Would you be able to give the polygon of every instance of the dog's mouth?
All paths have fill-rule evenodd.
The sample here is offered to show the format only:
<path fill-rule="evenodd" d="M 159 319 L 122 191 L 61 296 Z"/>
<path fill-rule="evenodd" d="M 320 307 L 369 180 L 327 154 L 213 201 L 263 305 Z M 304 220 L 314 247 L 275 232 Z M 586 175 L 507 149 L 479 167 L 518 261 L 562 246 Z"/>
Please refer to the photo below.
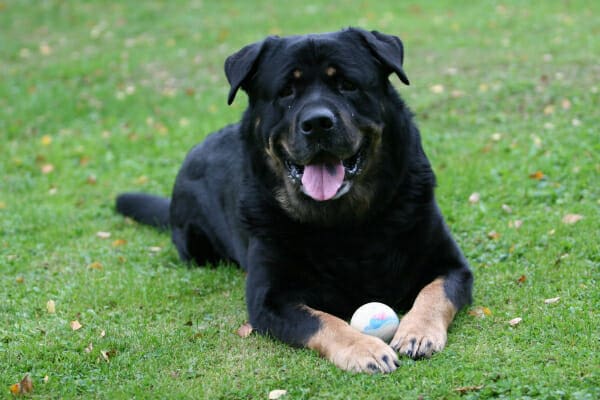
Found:
<path fill-rule="evenodd" d="M 348 193 L 352 186 L 354 178 L 361 173 L 364 165 L 366 149 L 368 145 L 366 140 L 356 153 L 350 157 L 345 159 L 340 159 L 339 157 L 327 152 L 320 152 L 305 165 L 298 164 L 287 158 L 285 160 L 285 165 L 287 169 L 289 178 L 298 186 L 304 194 L 317 201 L 324 201 L 337 199 Z"/>

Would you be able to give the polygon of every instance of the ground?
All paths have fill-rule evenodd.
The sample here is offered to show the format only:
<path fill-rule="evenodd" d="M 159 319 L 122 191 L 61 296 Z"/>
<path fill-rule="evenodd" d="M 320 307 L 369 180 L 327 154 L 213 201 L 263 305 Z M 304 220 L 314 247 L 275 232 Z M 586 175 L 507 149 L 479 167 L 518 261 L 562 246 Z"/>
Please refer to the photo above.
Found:
<path fill-rule="evenodd" d="M 33 383 L 33 398 L 266 398 L 273 389 L 287 390 L 287 398 L 513 398 L 590 399 L 600 397 L 599 357 L 600 197 L 600 61 L 600 4 L 584 1 L 526 3 L 517 1 L 450 2 L 340 1 L 326 5 L 320 2 L 137 2 L 0 1 L 0 270 L 0 392 L 10 397 L 10 388 L 28 373 Z M 187 150 L 210 132 L 238 119 L 246 104 L 242 95 L 231 108 L 226 106 L 227 83 L 221 68 L 227 55 L 269 34 L 283 35 L 334 30 L 347 26 L 359 26 L 401 36 L 405 45 L 405 70 L 412 84 L 407 88 L 392 78 L 416 116 L 428 154 L 438 176 L 437 194 L 441 208 L 475 272 L 475 303 L 459 314 L 451 329 L 446 350 L 431 359 L 417 362 L 406 359 L 394 374 L 373 376 L 346 374 L 308 350 L 298 350 L 261 336 L 238 337 L 236 331 L 246 320 L 243 296 L 244 274 L 232 266 L 190 269 L 179 261 L 167 235 L 128 222 L 114 212 L 113 199 L 120 191 L 137 190 L 168 195 L 176 172 Z"/>

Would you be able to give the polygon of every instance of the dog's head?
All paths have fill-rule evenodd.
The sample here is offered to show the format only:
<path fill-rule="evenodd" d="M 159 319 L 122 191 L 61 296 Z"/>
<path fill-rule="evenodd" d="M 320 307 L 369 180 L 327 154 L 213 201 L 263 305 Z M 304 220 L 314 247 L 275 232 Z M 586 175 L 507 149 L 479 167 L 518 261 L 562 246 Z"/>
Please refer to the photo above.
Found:
<path fill-rule="evenodd" d="M 242 129 L 258 153 L 256 162 L 263 163 L 275 176 L 275 195 L 282 206 L 292 217 L 305 221 L 333 221 L 342 217 L 356 217 L 367 209 L 377 189 L 374 185 L 382 179 L 377 173 L 382 156 L 383 133 L 390 118 L 390 97 L 395 95 L 388 78 L 394 72 L 405 85 L 409 83 L 402 67 L 404 49 L 398 37 L 351 28 L 339 32 L 281 38 L 272 37 L 245 47 L 225 60 L 225 69 L 231 88 L 228 100 L 230 105 L 241 87 L 249 96 L 249 107 L 245 115 Z"/>

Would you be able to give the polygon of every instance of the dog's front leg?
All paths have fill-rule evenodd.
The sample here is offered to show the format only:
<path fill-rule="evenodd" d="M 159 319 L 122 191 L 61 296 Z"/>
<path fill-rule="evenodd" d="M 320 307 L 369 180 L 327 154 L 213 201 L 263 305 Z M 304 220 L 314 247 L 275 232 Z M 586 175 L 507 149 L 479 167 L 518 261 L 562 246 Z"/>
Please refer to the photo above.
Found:
<path fill-rule="evenodd" d="M 246 297 L 250 322 L 254 329 L 260 333 L 269 334 L 284 342 L 296 346 L 307 347 L 316 351 L 342 369 L 355 372 L 365 372 L 369 373 L 394 371 L 398 365 L 398 356 L 391 347 L 378 338 L 365 335 L 350 327 L 348 323 L 330 314 L 316 310 L 304 305 L 299 293 L 294 293 L 294 289 L 290 287 L 285 288 L 281 287 L 282 282 L 272 282 L 273 274 L 267 273 L 265 269 L 259 267 L 251 269 L 248 273 L 246 284 Z"/>
<path fill-rule="evenodd" d="M 446 276 L 438 278 L 424 287 L 419 293 L 412 307 L 403 317 L 396 333 L 390 345 L 401 354 L 405 354 L 412 358 L 428 358 L 434 353 L 442 350 L 445 346 L 447 338 L 447 330 L 457 311 L 465 304 L 470 302 L 472 275 L 468 269 L 464 268 L 459 270 L 452 271 Z"/>

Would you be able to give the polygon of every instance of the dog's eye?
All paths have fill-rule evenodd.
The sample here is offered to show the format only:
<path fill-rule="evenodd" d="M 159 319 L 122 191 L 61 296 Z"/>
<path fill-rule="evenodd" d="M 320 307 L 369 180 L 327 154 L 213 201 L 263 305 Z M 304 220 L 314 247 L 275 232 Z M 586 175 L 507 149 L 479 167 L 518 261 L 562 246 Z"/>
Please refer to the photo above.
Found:
<path fill-rule="evenodd" d="M 353 91 L 357 90 L 357 86 L 352 82 L 346 79 L 342 79 L 341 81 L 340 79 L 338 86 L 340 91 L 352 92 Z"/>
<path fill-rule="evenodd" d="M 279 95 L 280 98 L 285 98 L 293 95 L 294 93 L 294 88 L 292 84 L 290 83 L 288 84 L 287 84 L 280 90 Z"/>

